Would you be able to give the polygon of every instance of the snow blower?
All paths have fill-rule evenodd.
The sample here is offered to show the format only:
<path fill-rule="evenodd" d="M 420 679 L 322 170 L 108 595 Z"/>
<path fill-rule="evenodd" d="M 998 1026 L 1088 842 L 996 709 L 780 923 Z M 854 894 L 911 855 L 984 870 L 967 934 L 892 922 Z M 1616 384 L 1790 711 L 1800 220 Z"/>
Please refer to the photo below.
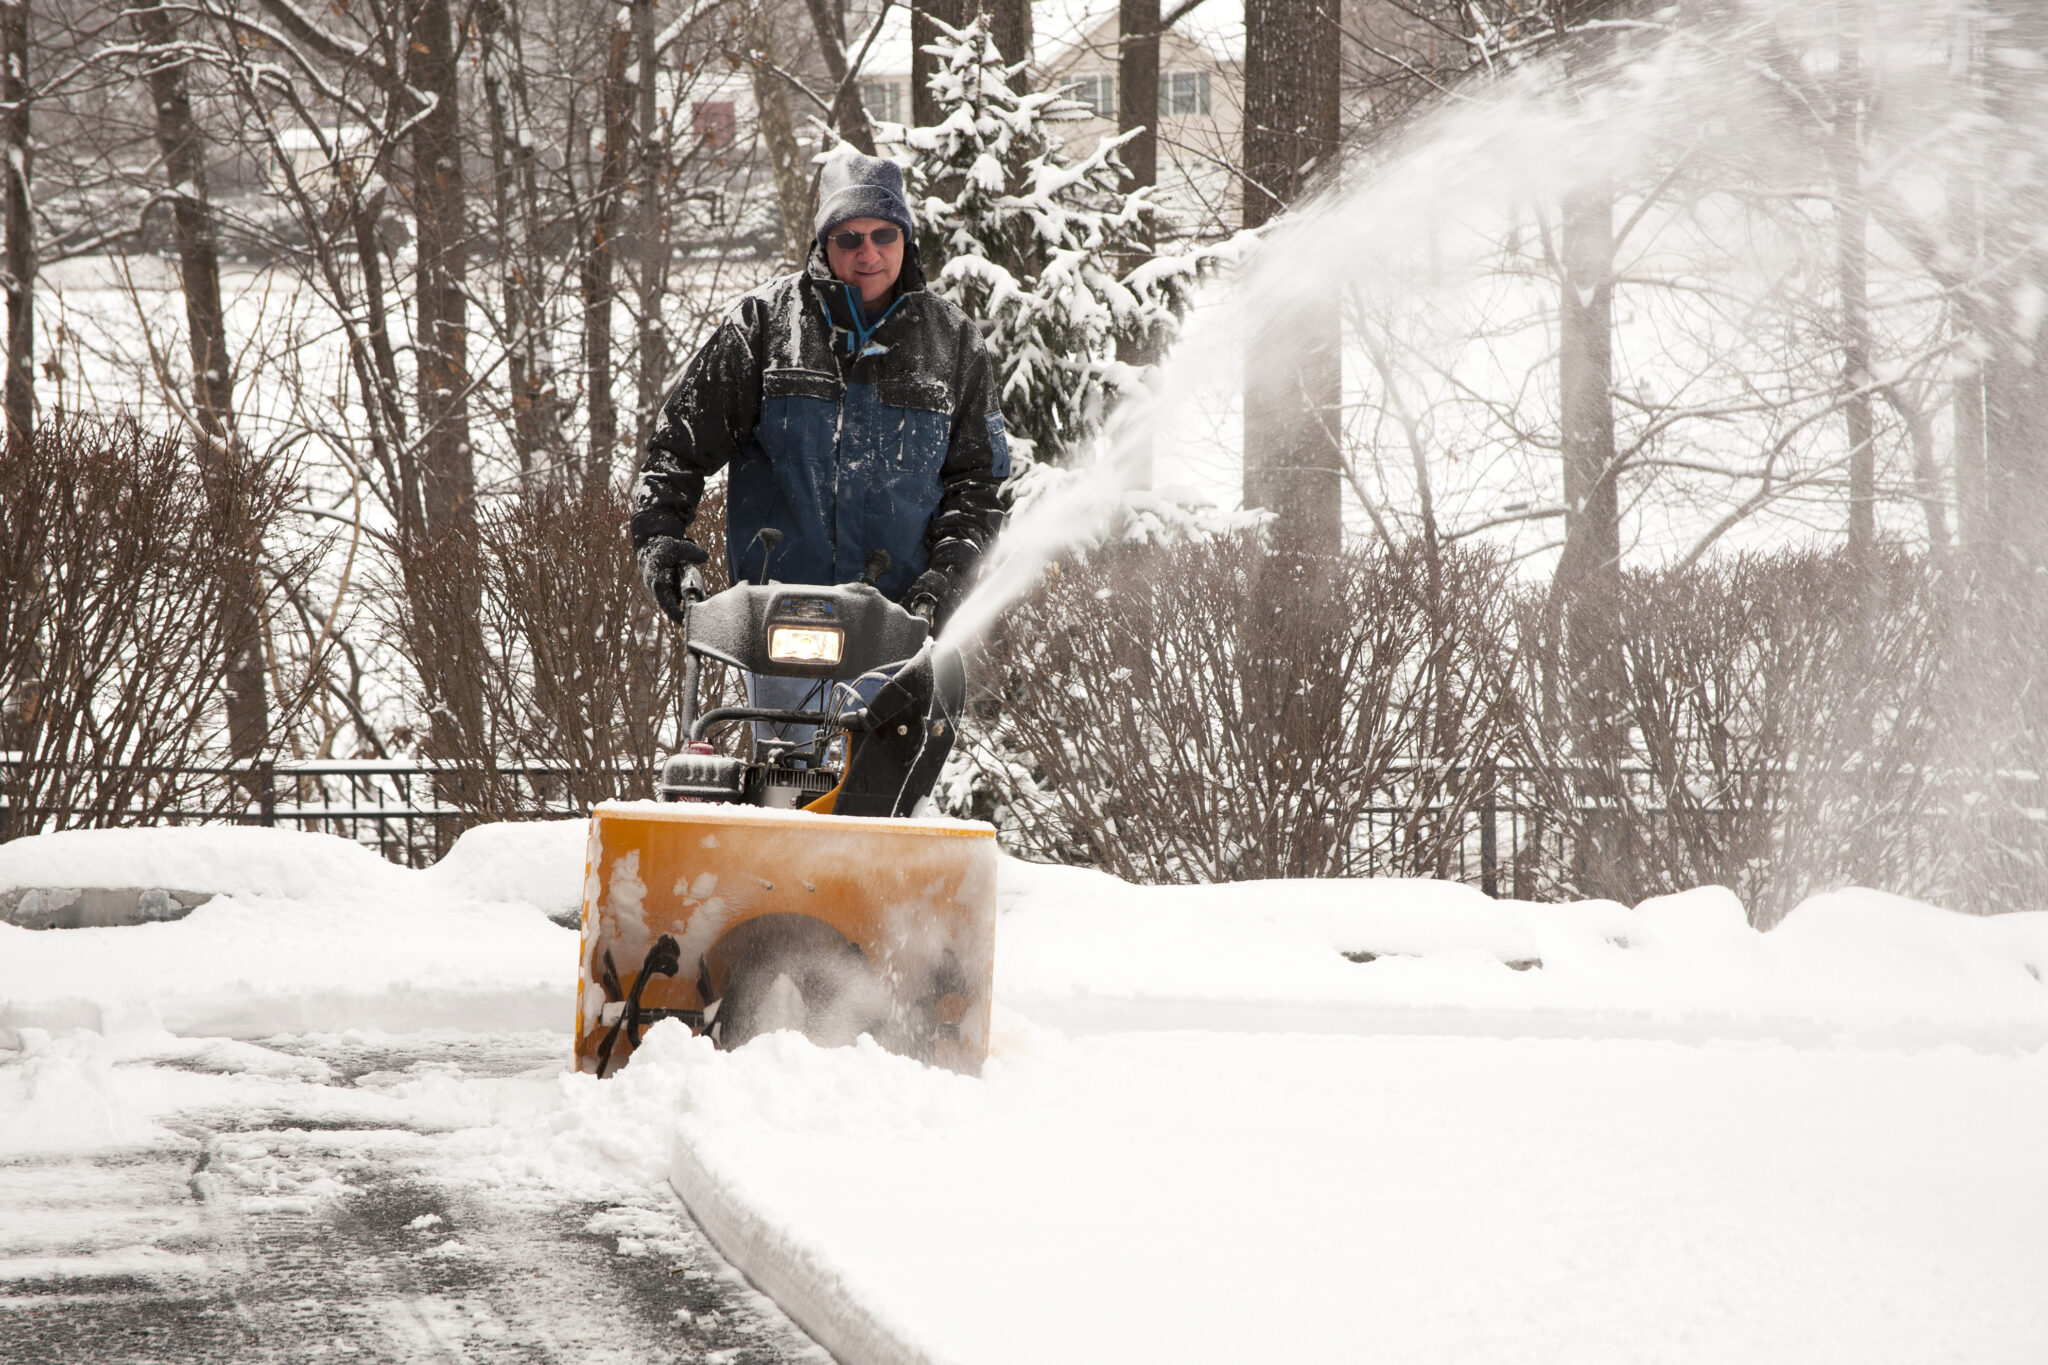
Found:
<path fill-rule="evenodd" d="M 578 1069 L 605 1077 L 622 1067 L 652 1023 L 673 1017 L 727 1049 L 775 1029 L 796 1028 L 821 1045 L 846 1045 L 865 1032 L 890 1050 L 972 1075 L 986 1057 L 992 983 L 996 860 L 992 826 L 911 814 L 949 752 L 965 691 L 958 655 L 933 649 L 930 622 L 887 599 L 874 586 L 889 561 L 878 551 L 860 582 L 825 587 L 765 582 L 739 584 L 708 598 L 693 568 L 685 584 L 684 750 L 660 762 L 656 801 L 602 802 L 593 813 L 586 864 L 575 1054 Z M 810 680 L 804 706 L 698 706 L 705 659 L 765 678 Z M 723 731 L 750 739 L 745 758 L 718 752 L 708 737 Z"/>

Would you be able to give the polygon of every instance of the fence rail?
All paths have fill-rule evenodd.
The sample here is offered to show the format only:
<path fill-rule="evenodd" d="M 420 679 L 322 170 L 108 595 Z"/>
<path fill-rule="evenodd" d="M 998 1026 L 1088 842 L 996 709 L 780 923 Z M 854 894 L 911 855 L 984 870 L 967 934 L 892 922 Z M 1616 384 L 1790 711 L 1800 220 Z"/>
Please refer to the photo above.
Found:
<path fill-rule="evenodd" d="M 185 767 L 176 771 L 179 777 L 212 782 L 235 791 L 235 799 L 206 809 L 184 808 L 163 812 L 159 819 L 170 824 L 225 819 L 248 825 L 286 827 L 334 834 L 372 848 L 388 860 L 410 867 L 428 866 L 444 855 L 464 829 L 483 818 L 461 801 L 463 785 L 477 777 L 475 768 L 407 760 L 277 760 L 252 764 Z M 570 770 L 558 765 L 513 762 L 497 765 L 493 774 L 506 785 L 521 814 L 531 817 L 588 815 L 589 807 L 569 798 Z M 651 793 L 652 771 L 636 768 L 613 771 L 611 787 L 617 797 L 635 797 Z M 111 823 L 102 811 L 95 823 Z"/>
<path fill-rule="evenodd" d="M 464 829 L 482 819 L 461 788 L 479 776 L 474 768 L 409 760 L 276 760 L 248 765 L 216 765 L 179 769 L 179 774 L 233 789 L 235 799 L 203 809 L 180 807 L 149 817 L 172 823 L 220 820 L 329 833 L 363 844 L 393 862 L 412 867 L 428 866 L 446 853 Z M 1409 790 L 1419 769 L 1393 771 L 1379 801 L 1363 810 L 1344 856 L 1343 872 L 1353 877 L 1418 872 L 1401 857 L 1410 830 L 1454 818 L 1462 823 L 1453 861 L 1433 871 L 1478 886 L 1488 894 L 1532 898 L 1542 895 L 1544 876 L 1569 856 L 1562 822 L 1546 818 L 1524 773 L 1497 766 L 1489 778 L 1493 799 L 1456 811 Z M 521 816 L 587 816 L 590 807 L 568 797 L 570 772 L 560 765 L 512 762 L 494 768 L 499 782 L 514 784 L 511 793 Z M 650 794 L 653 771 L 637 768 L 616 770 L 599 788 L 618 798 Z M 120 823 L 99 811 L 93 824 Z M 0 753 L 0 768 L 13 756 Z"/>
<path fill-rule="evenodd" d="M 1673 817 L 1657 799 L 1650 773 L 1629 773 L 1611 802 L 1578 802 L 1575 810 L 1552 809 L 1543 793 L 1560 790 L 1559 773 L 1498 765 L 1487 770 L 1479 800 L 1448 804 L 1421 768 L 1391 771 L 1373 803 L 1360 810 L 1341 862 L 1345 875 L 1437 875 L 1473 884 L 1489 895 L 1542 900 L 1570 882 L 1581 848 L 1574 842 L 1601 825 L 1601 811 L 1611 812 L 1613 839 L 1623 844 L 1654 840 Z M 477 769 L 407 760 L 279 760 L 249 765 L 218 765 L 178 770 L 231 795 L 226 803 L 131 812 L 127 824 L 149 820 L 170 823 L 227 820 L 329 833 L 363 844 L 394 863 L 421 868 L 443 857 L 465 828 L 482 820 L 463 785 L 479 778 Z M 529 817 L 588 815 L 589 805 L 572 798 L 571 772 L 561 765 L 509 762 L 496 766 L 497 798 Z M 592 785 L 585 772 L 576 787 L 600 797 L 633 798 L 651 793 L 653 772 L 637 765 Z M 1743 817 L 1740 800 L 1723 805 L 1693 802 L 1688 818 L 1733 822 Z M 2001 774 L 2031 794 L 2048 786 L 2040 773 Z M 1449 853 L 1417 867 L 1408 852 L 1423 842 Z M 2048 826 L 2039 797 L 2024 803 L 2033 824 Z M 94 811 L 90 824 L 122 824 L 121 812 Z M 19 756 L 0 752 L 0 774 Z M 1452 836 L 1418 841 L 1417 830 Z M 4 815 L 6 783 L 0 783 L 0 815 Z"/>

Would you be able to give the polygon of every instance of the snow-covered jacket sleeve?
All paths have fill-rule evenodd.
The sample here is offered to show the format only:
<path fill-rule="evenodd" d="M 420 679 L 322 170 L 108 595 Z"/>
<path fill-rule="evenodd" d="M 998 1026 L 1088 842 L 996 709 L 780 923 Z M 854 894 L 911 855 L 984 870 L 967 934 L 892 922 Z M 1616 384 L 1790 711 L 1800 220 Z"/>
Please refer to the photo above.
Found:
<path fill-rule="evenodd" d="M 649 537 L 685 535 L 693 521 L 708 477 L 726 466 L 744 448 L 760 416 L 764 362 L 763 307 L 751 297 L 734 309 L 687 365 L 679 382 L 666 400 L 649 441 L 638 484 L 635 513 L 630 522 L 632 542 L 636 551 Z"/>
<path fill-rule="evenodd" d="M 980 332 L 970 324 L 960 329 L 956 397 L 947 456 L 941 470 L 942 498 L 926 529 L 925 543 L 931 565 L 958 575 L 972 567 L 1000 526 L 1003 517 L 999 489 L 1011 470 L 1003 421 L 994 391 L 991 364 Z"/>

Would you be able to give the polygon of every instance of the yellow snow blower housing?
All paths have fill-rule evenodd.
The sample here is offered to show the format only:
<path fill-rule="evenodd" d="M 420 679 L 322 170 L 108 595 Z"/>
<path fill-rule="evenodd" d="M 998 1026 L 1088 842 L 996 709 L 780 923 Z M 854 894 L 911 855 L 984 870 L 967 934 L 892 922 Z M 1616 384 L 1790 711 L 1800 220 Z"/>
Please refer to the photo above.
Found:
<path fill-rule="evenodd" d="M 606 1076 L 621 1067 L 651 1022 L 674 1016 L 730 1048 L 775 1028 L 796 1027 L 823 1045 L 846 1044 L 864 1032 L 894 1051 L 970 1074 L 978 1073 L 987 1051 L 993 966 L 996 848 L 989 826 L 938 819 L 867 819 L 702 803 L 623 802 L 600 805 L 593 816 L 586 881 L 575 1051 L 578 1069 Z"/>
<path fill-rule="evenodd" d="M 728 1049 L 775 1029 L 796 1028 L 823 1046 L 850 1043 L 864 1032 L 894 1052 L 975 1074 L 987 1053 L 993 963 L 996 849 L 990 825 L 911 815 L 949 752 L 965 688 L 958 657 L 932 648 L 928 621 L 884 598 L 873 585 L 888 564 L 878 551 L 863 582 L 828 587 L 744 583 L 706 599 L 692 569 L 684 587 L 688 632 L 683 704 L 687 746 L 661 762 L 656 801 L 602 803 L 593 814 L 586 869 L 575 1056 L 578 1069 L 605 1077 L 621 1068 L 651 1023 L 674 1017 Z M 706 657 L 763 676 L 809 680 L 811 701 L 802 707 L 730 706 L 697 712 L 700 661 Z M 742 736 L 746 757 L 720 754 L 708 737 L 723 725 Z"/>

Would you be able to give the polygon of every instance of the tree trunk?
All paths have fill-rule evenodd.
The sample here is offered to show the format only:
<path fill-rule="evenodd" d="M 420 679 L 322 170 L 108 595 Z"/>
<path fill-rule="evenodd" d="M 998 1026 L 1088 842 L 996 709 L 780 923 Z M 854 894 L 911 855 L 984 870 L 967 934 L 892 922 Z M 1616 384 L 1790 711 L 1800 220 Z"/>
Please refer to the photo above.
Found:
<path fill-rule="evenodd" d="M 1334 293 L 1327 303 L 1255 324 L 1247 353 L 1244 422 L 1244 504 L 1274 511 L 1276 544 L 1306 553 L 1332 553 L 1341 546 L 1342 466 L 1337 425 L 1341 402 L 1340 314 Z M 1339 33 L 1329 14 L 1311 0 L 1248 0 L 1245 13 L 1244 226 L 1257 228 L 1302 197 L 1316 168 L 1335 151 L 1338 141 Z M 1153 89 L 1134 93 L 1156 103 L 1156 65 Z"/>
<path fill-rule="evenodd" d="M 585 482 L 595 487 L 608 481 L 618 441 L 616 406 L 613 391 L 612 317 L 616 292 L 614 277 L 615 241 L 622 210 L 630 129 L 630 116 L 625 77 L 632 35 L 623 27 L 613 29 L 602 91 L 603 132 L 599 173 L 592 203 L 592 230 L 582 269 L 589 447 Z"/>
<path fill-rule="evenodd" d="M 806 0 L 831 85 L 832 105 L 829 117 L 840 137 L 865 155 L 875 156 L 875 144 L 866 109 L 854 80 L 850 78 L 850 67 L 840 15 L 828 0 Z"/>
<path fill-rule="evenodd" d="M 476 541 L 475 479 L 468 418 L 466 189 L 462 156 L 456 33 L 450 0 L 411 0 L 407 82 L 431 103 L 416 114 L 410 138 L 411 182 L 416 235 L 415 326 L 423 534 L 403 539 L 399 555 L 409 611 L 415 620 L 413 654 L 428 724 L 426 752 L 439 762 L 473 764 L 491 759 L 481 688 L 489 666 L 481 632 L 482 589 Z M 437 797 L 449 804 L 465 804 L 462 776 L 437 780 Z M 452 841 L 453 829 L 442 829 L 437 836 Z"/>
<path fill-rule="evenodd" d="M 531 141 L 521 136 L 526 106 L 523 45 L 515 12 L 497 0 L 487 0 L 476 8 L 478 34 L 482 49 L 482 85 L 490 127 L 494 216 L 502 242 L 500 278 L 512 418 L 512 440 L 523 486 L 551 479 L 558 459 L 553 369 L 546 348 L 547 322 L 542 287 L 543 274 L 536 252 L 537 160 Z"/>
<path fill-rule="evenodd" d="M 1572 191 L 1564 201 L 1560 236 L 1563 276 L 1560 293 L 1560 423 L 1567 538 L 1556 572 L 1558 581 L 1576 598 L 1611 601 L 1618 585 L 1619 535 L 1613 412 L 1611 398 L 1612 268 L 1614 246 L 1611 187 L 1601 183 Z"/>
<path fill-rule="evenodd" d="M 632 20 L 637 78 L 636 96 L 639 150 L 638 163 L 638 315 L 638 374 L 634 449 L 636 461 L 645 449 L 664 395 L 669 355 L 661 317 L 670 243 L 662 210 L 662 185 L 669 165 L 658 116 L 656 75 L 658 68 L 653 0 L 633 0 Z"/>
<path fill-rule="evenodd" d="M 1157 185 L 1157 125 L 1161 19 L 1160 0 L 1120 0 L 1117 105 L 1118 129 L 1120 134 L 1143 129 L 1123 145 L 1121 154 L 1127 173 L 1124 183 L 1127 190 Z"/>
<path fill-rule="evenodd" d="M 937 60 L 925 49 L 939 37 L 934 20 L 956 28 L 962 25 L 968 12 L 961 0 L 909 0 L 912 5 L 911 28 L 913 47 L 911 66 L 912 121 L 914 125 L 927 126 L 937 123 L 940 116 L 938 104 L 929 90 L 930 79 L 938 70 Z"/>
<path fill-rule="evenodd" d="M 1613 193 L 1610 184 L 1597 182 L 1573 188 L 1564 198 L 1560 235 L 1560 432 L 1567 537 L 1555 571 L 1552 624 L 1558 636 L 1563 691 L 1574 755 L 1585 767 L 1582 790 L 1596 802 L 1578 855 L 1582 891 L 1589 895 L 1625 896 L 1633 889 L 1621 821 L 1602 823 L 1598 812 L 1619 804 L 1627 746 L 1625 679 L 1619 624 L 1619 516 L 1611 384 L 1612 344 Z"/>
<path fill-rule="evenodd" d="M 1028 92 L 1030 85 L 1029 64 L 1034 58 L 1034 32 L 1030 0 L 984 0 L 984 9 L 989 19 L 991 39 L 1006 65 L 1013 67 L 1023 64 L 1009 80 L 1010 88 L 1020 94 Z"/>
<path fill-rule="evenodd" d="M 1997 23 L 1990 40 L 1999 48 L 2022 56 L 1991 63 L 1987 78 L 1990 112 L 2007 154 L 2001 164 L 2004 200 L 1985 252 L 1989 260 L 2010 262 L 1988 288 L 1981 308 L 1989 315 L 1989 356 L 1984 365 L 1987 537 L 1997 552 L 1987 559 L 2018 579 L 2048 568 L 2048 353 L 2033 302 L 2048 292 L 2048 254 L 2039 243 L 2039 225 L 2048 219 L 2048 119 L 2038 65 L 2048 58 L 2048 9 L 2033 0 L 2003 0 L 1990 9 Z"/>
<path fill-rule="evenodd" d="M 156 115 L 156 140 L 172 195 L 172 214 L 186 314 L 195 420 L 200 430 L 199 450 L 216 532 L 222 536 L 226 707 L 230 757 L 245 761 L 261 755 L 269 739 L 269 711 L 262 622 L 263 587 L 257 545 L 249 541 L 234 434 L 233 379 L 221 294 L 218 246 L 207 185 L 204 145 L 194 114 L 175 25 L 159 0 L 148 0 L 130 13 L 146 47 L 147 80 Z"/>
<path fill-rule="evenodd" d="M 812 221 L 808 174 L 802 150 L 796 137 L 785 84 L 761 59 L 751 63 L 751 81 L 761 137 L 773 175 L 782 230 L 785 262 L 793 269 L 801 268 L 810 245 Z M 757 3 L 749 13 L 747 44 L 756 53 L 771 59 L 776 51 L 772 41 L 775 31 L 766 3 Z"/>
<path fill-rule="evenodd" d="M 1848 441 L 1849 508 L 1848 541 L 1853 562 L 1868 569 L 1874 557 L 1876 492 L 1870 359 L 1872 345 L 1868 304 L 1868 211 L 1862 183 L 1862 142 L 1866 81 L 1860 59 L 1860 37 L 1847 24 L 1841 36 L 1835 90 L 1833 136 L 1830 157 L 1834 189 L 1845 424 Z"/>
<path fill-rule="evenodd" d="M 1980 565 L 1988 531 L 1988 510 L 1985 500 L 1985 425 L 1982 363 L 1973 360 L 1953 385 L 1953 480 L 1957 508 L 1956 533 L 1959 560 L 1968 567 Z M 1967 262 L 1966 273 L 1970 278 L 1981 274 L 1983 243 L 1979 165 L 1967 165 L 1950 175 L 1947 188 L 1953 211 L 1952 241 Z M 1975 23 L 1967 16 L 1958 20 L 1951 71 L 1960 84 L 1974 84 Z M 1951 334 L 1956 340 L 1985 339 L 1966 297 L 1947 319 Z"/>
<path fill-rule="evenodd" d="M 466 339 L 466 201 L 462 159 L 458 68 L 450 0 L 415 0 L 410 45 L 410 82 L 433 102 L 417 118 L 411 137 L 413 207 L 417 230 L 416 335 L 420 418 L 422 423 L 424 508 L 429 532 L 466 529 L 473 524 L 475 487 L 468 419 Z"/>
<path fill-rule="evenodd" d="M 1119 134 L 1142 130 L 1123 144 L 1121 155 L 1127 172 L 1122 183 L 1126 193 L 1157 185 L 1157 102 L 1161 13 L 1159 0 L 1121 0 L 1119 11 L 1119 51 L 1117 95 Z M 1127 479 L 1131 487 L 1150 488 L 1153 482 L 1153 449 L 1149 432 L 1131 430 L 1126 437 Z M 1125 364 L 1142 367 L 1156 363 L 1158 356 L 1150 338 L 1119 338 L 1117 358 Z M 1144 265 L 1153 254 L 1149 250 L 1124 257 L 1120 266 L 1126 274 Z M 1155 245 L 1149 221 L 1145 231 L 1146 247 Z"/>
<path fill-rule="evenodd" d="M 7 303 L 7 366 L 3 405 L 8 445 L 26 440 L 34 428 L 33 329 L 33 291 L 37 268 L 30 191 L 33 170 L 29 104 L 31 91 L 28 79 L 29 13 L 27 0 L 0 0 L 0 99 L 6 106 L 0 114 L 6 168 L 0 171 L 0 189 L 5 199 L 5 287 Z"/>

